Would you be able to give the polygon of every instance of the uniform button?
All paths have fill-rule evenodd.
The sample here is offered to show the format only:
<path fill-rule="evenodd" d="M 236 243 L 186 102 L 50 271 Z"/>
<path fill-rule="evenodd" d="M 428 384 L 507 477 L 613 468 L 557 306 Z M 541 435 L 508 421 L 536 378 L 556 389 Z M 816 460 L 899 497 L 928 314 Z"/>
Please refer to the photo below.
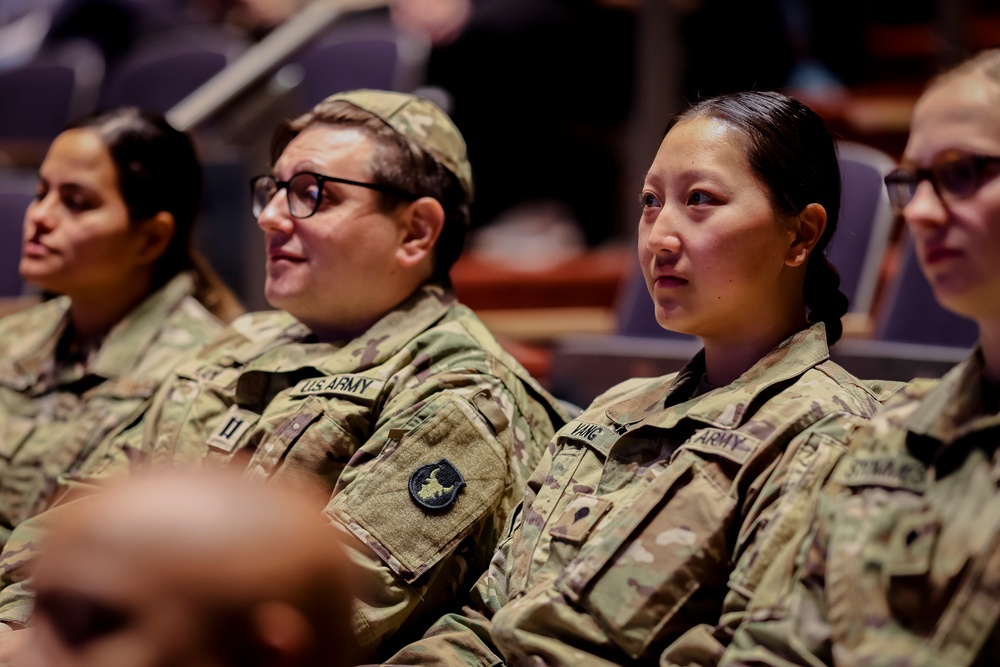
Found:
<path fill-rule="evenodd" d="M 298 430 L 301 428 L 301 424 L 297 423 L 294 423 L 292 426 L 293 430 Z"/>

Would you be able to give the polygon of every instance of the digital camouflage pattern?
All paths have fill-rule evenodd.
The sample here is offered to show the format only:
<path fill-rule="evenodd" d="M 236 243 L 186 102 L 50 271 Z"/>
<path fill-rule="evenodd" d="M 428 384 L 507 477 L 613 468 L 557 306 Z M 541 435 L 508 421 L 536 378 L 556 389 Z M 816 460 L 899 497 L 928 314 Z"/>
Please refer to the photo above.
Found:
<path fill-rule="evenodd" d="M 284 312 L 252 313 L 237 319 L 199 358 L 178 368 L 172 381 L 163 387 L 142 427 L 146 438 L 137 438 L 133 429 L 118 442 L 115 451 L 138 451 L 155 466 L 195 462 L 244 466 L 249 478 L 280 481 L 317 491 L 316 507 L 349 536 L 346 547 L 369 576 L 354 610 L 354 629 L 371 659 L 381 647 L 390 650 L 397 634 L 420 633 L 445 610 L 455 608 L 472 583 L 466 575 L 483 570 L 546 442 L 569 416 L 500 346 L 477 317 L 442 287 L 426 286 L 358 338 L 339 344 L 319 343 L 305 327 Z M 19 581 L 38 534 L 28 526 L 0 559 L 0 575 L 8 586 L 0 598 L 0 620 L 24 623 L 30 594 Z"/>
<path fill-rule="evenodd" d="M 528 484 L 521 512 L 473 592 L 473 606 L 439 620 L 425 635 L 389 660 L 390 664 L 435 665 L 651 665 L 717 661 L 728 638 L 727 624 L 737 623 L 772 554 L 801 528 L 805 507 L 845 448 L 844 443 L 895 387 L 866 386 L 828 359 L 824 325 L 818 324 L 791 337 L 730 385 L 695 395 L 705 364 L 700 353 L 678 374 L 660 378 L 631 380 L 609 391 L 558 433 Z"/>
<path fill-rule="evenodd" d="M 445 112 L 430 100 L 411 94 L 377 90 L 361 89 L 337 93 L 326 98 L 323 102 L 342 101 L 347 102 L 374 115 L 402 135 L 417 143 L 454 174 L 470 199 L 474 196 L 471 165 L 468 160 L 466 143 L 460 132 Z"/>
<path fill-rule="evenodd" d="M 110 331 L 98 348 L 70 360 L 56 352 L 69 322 L 69 299 L 63 296 L 0 319 L 0 540 L 6 541 L 12 528 L 45 508 L 52 501 L 60 475 L 76 473 L 104 440 L 137 419 L 149 405 L 153 394 L 176 364 L 189 357 L 221 331 L 222 324 L 193 298 L 193 282 L 189 275 L 181 275 L 148 298 Z"/>
<path fill-rule="evenodd" d="M 981 666 L 1000 664 L 1000 448 L 1000 407 L 995 390 L 986 389 L 981 356 L 977 353 L 939 380 L 916 380 L 898 393 L 858 436 L 820 496 L 816 516 L 804 546 L 776 562 L 772 598 L 755 600 L 748 618 L 725 657 L 725 665 L 830 665 L 882 667 Z"/>

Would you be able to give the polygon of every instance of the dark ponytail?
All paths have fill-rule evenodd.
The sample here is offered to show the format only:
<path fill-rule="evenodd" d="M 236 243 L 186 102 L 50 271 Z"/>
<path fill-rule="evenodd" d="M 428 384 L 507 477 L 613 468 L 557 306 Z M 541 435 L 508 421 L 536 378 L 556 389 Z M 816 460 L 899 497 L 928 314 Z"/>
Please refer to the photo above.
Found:
<path fill-rule="evenodd" d="M 848 310 L 849 302 L 847 297 L 840 289 L 840 277 L 838 271 L 823 253 L 812 253 L 808 261 L 804 283 L 804 297 L 809 310 L 808 319 L 812 323 L 824 322 L 826 326 L 826 334 L 829 345 L 835 343 L 841 336 L 843 331 L 842 318 Z"/>
<path fill-rule="evenodd" d="M 667 131 L 679 122 L 706 116 L 727 122 L 744 136 L 748 163 L 755 174 L 768 189 L 773 208 L 783 215 L 796 216 L 811 203 L 821 204 L 827 212 L 827 224 L 823 234 L 811 252 L 806 269 L 803 290 L 809 322 L 825 322 L 828 343 L 832 345 L 840 338 L 843 329 L 841 319 L 848 309 L 848 299 L 840 289 L 840 277 L 834 266 L 826 259 L 826 249 L 836 230 L 840 209 L 841 179 L 835 144 L 824 122 L 813 110 L 798 101 L 776 92 L 752 91 L 724 95 L 704 100 L 674 118 L 668 126 Z"/>

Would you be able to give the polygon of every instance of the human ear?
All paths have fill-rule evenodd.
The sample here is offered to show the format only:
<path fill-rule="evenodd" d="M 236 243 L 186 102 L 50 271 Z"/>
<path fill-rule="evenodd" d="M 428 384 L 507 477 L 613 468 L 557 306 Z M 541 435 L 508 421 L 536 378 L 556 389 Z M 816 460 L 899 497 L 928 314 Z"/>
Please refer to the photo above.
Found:
<path fill-rule="evenodd" d="M 397 254 L 400 264 L 405 267 L 411 267 L 421 263 L 424 259 L 433 255 L 434 248 L 442 230 L 444 223 L 445 214 L 442 206 L 437 199 L 430 197 L 422 197 L 407 205 L 401 219 L 403 232 Z"/>
<path fill-rule="evenodd" d="M 809 254 L 821 238 L 825 230 L 827 222 L 827 214 L 825 208 L 817 203 L 811 203 L 802 209 L 796 217 L 791 220 L 793 236 L 792 241 L 786 254 L 785 265 L 792 267 L 797 267 L 805 264 Z"/>
<path fill-rule="evenodd" d="M 175 220 L 172 214 L 166 211 L 161 211 L 155 215 L 139 223 L 140 244 L 137 258 L 137 262 L 142 265 L 155 263 L 166 251 L 175 233 Z"/>

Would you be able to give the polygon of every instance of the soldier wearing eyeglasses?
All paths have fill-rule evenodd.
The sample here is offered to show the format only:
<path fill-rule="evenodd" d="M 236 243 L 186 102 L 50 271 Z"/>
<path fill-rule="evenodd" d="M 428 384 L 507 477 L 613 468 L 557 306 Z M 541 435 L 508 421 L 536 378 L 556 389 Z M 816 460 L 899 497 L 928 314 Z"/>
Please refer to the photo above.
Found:
<path fill-rule="evenodd" d="M 1000 177 L 1000 120 L 996 110 L 1000 95 L 1000 49 L 983 53 L 936 80 L 917 102 L 901 167 L 885 178 L 891 201 L 912 235 L 920 264 L 940 305 L 977 323 L 981 338 L 970 356 L 939 380 L 915 380 L 899 392 L 852 441 L 850 455 L 841 460 L 820 500 L 804 546 L 776 557 L 757 590 L 768 592 L 753 601 L 749 616 L 721 662 L 725 665 L 941 666 L 958 667 L 1000 665 Z"/>
<path fill-rule="evenodd" d="M 471 584 L 465 573 L 483 570 L 542 448 L 568 415 L 494 339 L 473 313 L 455 300 L 447 274 L 463 248 L 473 190 L 464 140 L 445 113 L 425 98 L 379 91 L 353 91 L 334 95 L 275 131 L 272 172 L 251 180 L 253 212 L 266 239 L 266 299 L 278 310 L 241 316 L 193 362 L 181 366 L 157 397 L 146 419 L 107 447 L 107 455 L 90 473 L 123 468 L 123 458 L 156 466 L 203 460 L 208 465 L 240 465 L 248 478 L 307 486 L 322 484 L 314 507 L 345 535 L 350 556 L 367 572 L 353 614 L 354 630 L 368 658 L 373 659 L 457 604 Z M 22 579 L 22 564 L 45 520 L 44 516 L 14 538 L 0 565 L 7 582 Z M 7 587 L 0 602 L 0 620 L 16 625 L 27 622 L 27 591 L 21 583 Z"/>

